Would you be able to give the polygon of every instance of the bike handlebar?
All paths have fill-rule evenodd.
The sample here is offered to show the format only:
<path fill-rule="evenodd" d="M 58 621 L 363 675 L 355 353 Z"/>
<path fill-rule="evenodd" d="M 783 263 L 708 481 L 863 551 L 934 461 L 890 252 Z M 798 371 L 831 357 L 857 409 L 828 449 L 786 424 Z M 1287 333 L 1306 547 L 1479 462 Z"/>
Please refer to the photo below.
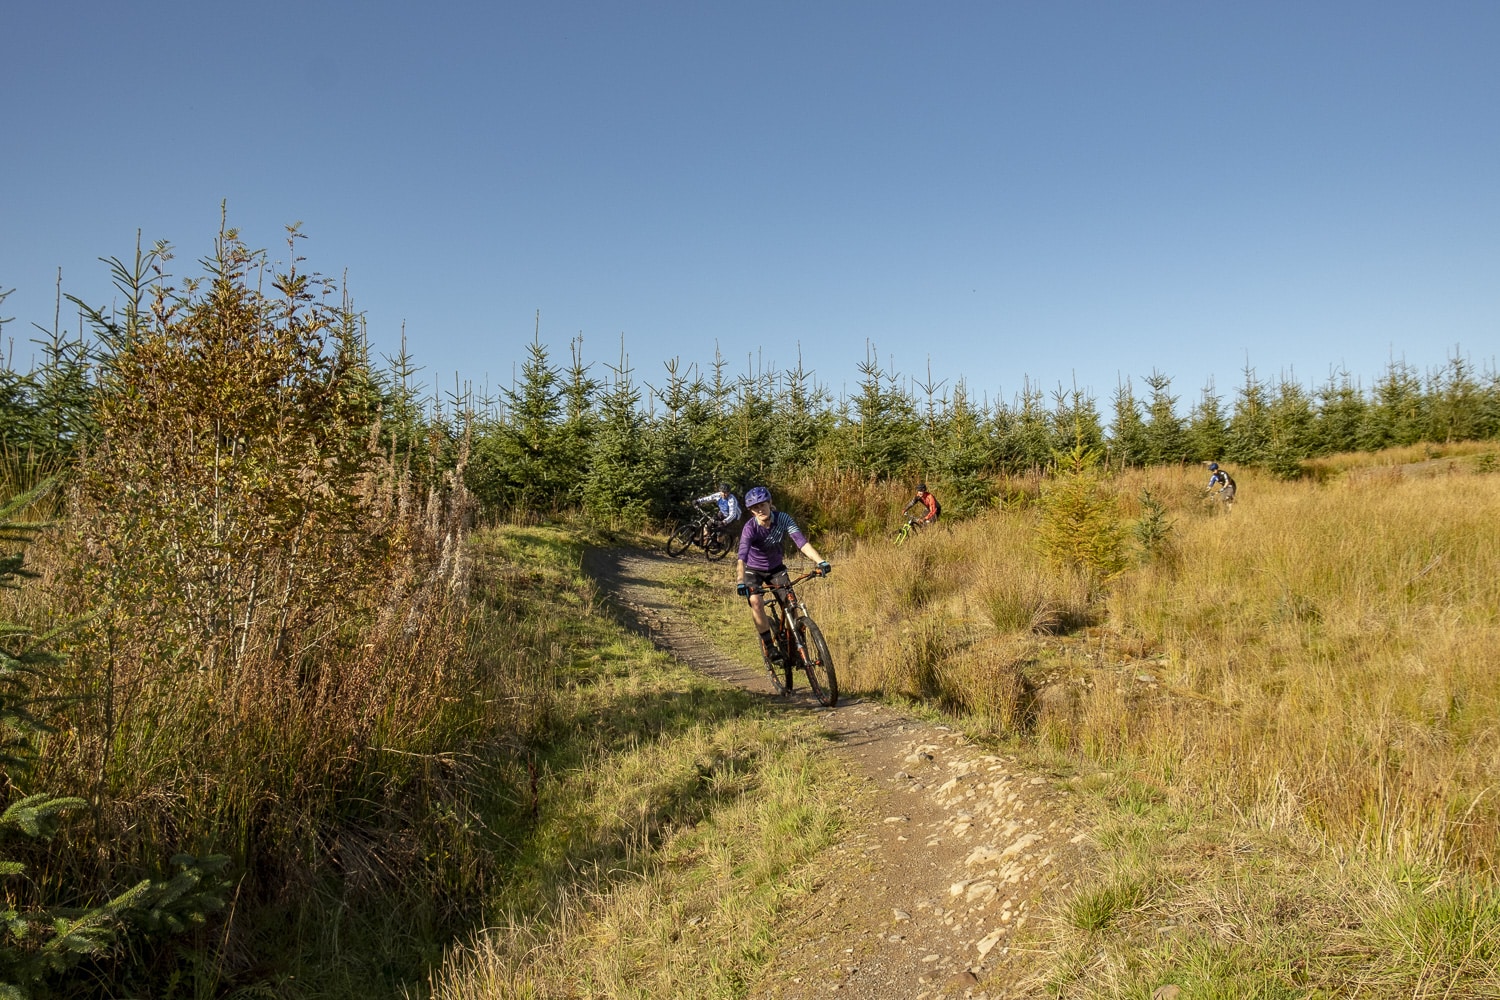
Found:
<path fill-rule="evenodd" d="M 789 580 L 787 584 L 779 586 L 774 584 L 769 584 L 747 588 L 747 598 L 752 595 L 763 594 L 769 591 L 788 590 L 800 583 L 812 578 L 826 575 L 815 568 L 794 579 Z"/>

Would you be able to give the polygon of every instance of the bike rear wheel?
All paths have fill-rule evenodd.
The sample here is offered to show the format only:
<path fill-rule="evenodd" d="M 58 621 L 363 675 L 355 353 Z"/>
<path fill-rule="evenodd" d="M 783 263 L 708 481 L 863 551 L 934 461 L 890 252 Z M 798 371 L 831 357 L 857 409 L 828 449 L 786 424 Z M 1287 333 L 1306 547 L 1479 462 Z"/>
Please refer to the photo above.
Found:
<path fill-rule="evenodd" d="M 827 707 L 835 707 L 838 697 L 838 687 L 833 660 L 819 628 L 805 613 L 798 621 L 799 644 L 804 668 L 814 695 L 821 704 Z"/>
<path fill-rule="evenodd" d="M 666 552 L 669 557 L 676 557 L 684 553 L 691 547 L 697 530 L 694 524 L 684 524 L 675 530 L 669 537 L 666 544 Z"/>

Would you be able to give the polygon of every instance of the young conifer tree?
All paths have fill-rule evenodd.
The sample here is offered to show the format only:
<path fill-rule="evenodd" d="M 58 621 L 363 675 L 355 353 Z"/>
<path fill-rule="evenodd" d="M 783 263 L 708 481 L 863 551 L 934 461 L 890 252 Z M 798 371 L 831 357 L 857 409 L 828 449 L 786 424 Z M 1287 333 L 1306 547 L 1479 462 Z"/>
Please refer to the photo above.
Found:
<path fill-rule="evenodd" d="M 1263 464 L 1269 459 L 1271 440 L 1269 389 L 1257 378 L 1254 369 L 1247 364 L 1244 370 L 1244 381 L 1237 393 L 1230 421 L 1226 455 L 1230 460 L 1244 464 Z"/>
<path fill-rule="evenodd" d="M 1282 479 L 1296 479 L 1301 473 L 1301 461 L 1313 454 L 1315 447 L 1315 417 L 1312 398 L 1305 388 L 1291 376 L 1281 377 L 1269 408 L 1269 437 L 1268 466 L 1273 474 Z"/>
<path fill-rule="evenodd" d="M 1314 454 L 1330 454 L 1354 451 L 1358 449 L 1360 428 L 1365 419 L 1367 404 L 1362 392 L 1346 370 L 1330 371 L 1329 379 L 1317 390 L 1314 424 Z"/>
<path fill-rule="evenodd" d="M 1471 362 L 1456 351 L 1441 368 L 1429 377 L 1426 438 L 1431 441 L 1447 443 L 1475 439 L 1483 437 L 1482 391 Z"/>
<path fill-rule="evenodd" d="M 684 369 L 679 357 L 665 361 L 666 379 L 662 387 L 650 387 L 653 395 L 663 408 L 661 416 L 651 425 L 652 450 L 661 457 L 662 469 L 660 486 L 667 509 L 679 506 L 687 499 L 703 495 L 711 484 L 713 464 L 700 449 L 703 443 L 696 426 L 701 403 L 702 383 L 694 376 L 692 367 Z"/>
<path fill-rule="evenodd" d="M 847 452 L 856 468 L 881 476 L 891 476 L 903 473 L 917 459 L 921 430 L 921 422 L 914 403 L 894 372 L 887 373 L 880 367 L 874 345 L 867 345 L 866 359 L 859 364 L 860 378 L 858 395 L 854 399 L 854 424 L 845 428 L 851 447 Z"/>
<path fill-rule="evenodd" d="M 1070 449 L 1056 453 L 1053 462 L 1055 474 L 1043 487 L 1039 531 L 1043 550 L 1058 564 L 1072 568 L 1086 575 L 1095 589 L 1101 588 L 1127 567 L 1127 557 L 1125 529 L 1116 495 L 1107 479 L 1101 450 L 1084 445 L 1080 431 Z"/>
<path fill-rule="evenodd" d="M 1222 399 L 1215 391 L 1214 382 L 1210 379 L 1203 389 L 1199 401 L 1191 411 L 1187 427 L 1188 451 L 1191 460 L 1201 462 L 1213 461 L 1225 456 L 1228 439 L 1228 426 L 1223 410 Z"/>
<path fill-rule="evenodd" d="M 963 516 L 975 514 L 992 506 L 995 498 L 995 484 L 989 473 L 994 463 L 992 442 L 989 437 L 984 412 L 971 401 L 966 381 L 960 379 L 955 385 L 951 399 L 946 409 L 940 438 L 941 448 L 936 466 L 941 473 L 940 479 L 948 495 L 943 499 L 945 516 Z"/>
<path fill-rule="evenodd" d="M 1478 434 L 1481 439 L 1492 439 L 1500 435 L 1500 371 L 1487 368 L 1480 377 L 1481 387 L 1478 405 Z"/>
<path fill-rule="evenodd" d="M 591 374 L 592 365 L 584 363 L 582 355 L 583 342 L 581 333 L 570 344 L 571 359 L 562 391 L 563 403 L 563 420 L 554 441 L 555 467 L 559 505 L 581 505 L 587 470 L 587 460 L 599 422 L 595 409 L 596 397 L 601 385 Z"/>
<path fill-rule="evenodd" d="M 1047 467 L 1057 449 L 1057 435 L 1053 426 L 1052 419 L 1045 406 L 1044 394 L 1039 385 L 1028 377 L 1024 377 L 1021 391 L 1009 411 L 1001 444 L 1002 451 L 1006 457 L 1007 471 L 1014 473 L 1038 472 Z"/>
<path fill-rule="evenodd" d="M 634 381 L 634 373 L 624 349 L 622 337 L 620 365 L 608 367 L 613 377 L 600 403 L 599 423 L 594 434 L 583 489 L 583 504 L 590 515 L 603 522 L 640 526 L 659 509 L 660 457 L 654 453 L 645 415 L 639 410 L 643 395 Z"/>
<path fill-rule="evenodd" d="M 1421 440 L 1425 426 L 1426 401 L 1417 371 L 1403 360 L 1391 359 L 1385 372 L 1375 383 L 1371 404 L 1367 410 L 1365 423 L 1360 432 L 1360 443 L 1363 450 L 1375 451 L 1386 447 L 1410 445 Z"/>
<path fill-rule="evenodd" d="M 1064 451 L 1080 440 L 1085 447 L 1098 449 L 1102 452 L 1106 443 L 1102 419 L 1098 411 L 1096 401 L 1092 394 L 1074 385 L 1066 390 L 1060 383 L 1053 392 L 1052 435 L 1055 451 Z"/>
<path fill-rule="evenodd" d="M 1144 379 L 1151 392 L 1147 407 L 1148 422 L 1145 435 L 1145 464 L 1179 464 L 1187 460 L 1189 445 L 1185 426 L 1176 411 L 1178 397 L 1171 394 L 1171 377 L 1156 370 Z"/>
<path fill-rule="evenodd" d="M 1111 424 L 1109 443 L 1112 463 L 1120 467 L 1139 465 L 1147 461 L 1150 449 L 1147 427 L 1140 402 L 1134 395 L 1130 379 L 1126 378 L 1117 385 L 1113 400 L 1114 417 Z"/>
<path fill-rule="evenodd" d="M 563 411 L 562 372 L 551 363 L 548 350 L 540 341 L 538 329 L 527 349 L 527 359 L 522 363 L 520 384 L 502 390 L 506 419 L 488 429 L 488 441 L 494 466 L 489 472 L 490 488 L 498 492 L 506 506 L 531 511 L 553 509 L 565 491 L 569 476 L 561 469 L 558 442 Z"/>
<path fill-rule="evenodd" d="M 728 456 L 727 467 L 733 471 L 731 478 L 746 482 L 750 481 L 765 482 L 771 478 L 775 399 L 775 371 L 752 369 L 736 381 L 730 414 L 731 435 L 728 441 Z"/>
<path fill-rule="evenodd" d="M 814 382 L 813 374 L 804 367 L 799 346 L 797 365 L 781 372 L 781 386 L 774 402 L 775 421 L 769 443 L 771 464 L 779 476 L 816 463 L 822 445 L 832 430 L 834 415 L 830 408 L 828 392 Z"/>

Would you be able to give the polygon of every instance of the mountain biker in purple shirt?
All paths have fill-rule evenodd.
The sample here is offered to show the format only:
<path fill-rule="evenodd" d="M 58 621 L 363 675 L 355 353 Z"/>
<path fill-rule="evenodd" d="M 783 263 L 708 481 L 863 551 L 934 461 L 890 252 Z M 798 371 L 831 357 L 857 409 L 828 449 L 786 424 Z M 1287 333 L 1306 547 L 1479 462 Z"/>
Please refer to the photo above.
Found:
<path fill-rule="evenodd" d="M 783 540 L 789 537 L 802 554 L 817 563 L 815 573 L 826 576 L 832 568 L 814 548 L 788 513 L 774 508 L 770 491 L 765 486 L 757 486 L 746 492 L 745 501 L 751 515 L 741 532 L 737 566 L 739 578 L 736 589 L 740 597 L 748 596 L 753 620 L 766 655 L 773 661 L 780 661 L 781 655 L 771 638 L 769 621 L 763 609 L 764 594 L 750 592 L 761 586 L 788 587 L 790 583 L 782 552 Z"/>

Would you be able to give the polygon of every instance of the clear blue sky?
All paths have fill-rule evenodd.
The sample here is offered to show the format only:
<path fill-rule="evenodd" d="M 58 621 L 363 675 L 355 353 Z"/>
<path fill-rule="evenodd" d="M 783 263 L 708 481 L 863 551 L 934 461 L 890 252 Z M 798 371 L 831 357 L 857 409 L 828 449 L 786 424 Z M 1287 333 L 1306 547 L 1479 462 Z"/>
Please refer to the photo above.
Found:
<path fill-rule="evenodd" d="M 1500 2 L 1471 2 L 579 3 L 55 2 L 11 4 L 0 39 L 0 288 L 17 289 L 1 308 L 22 361 L 34 323 L 51 327 L 57 268 L 65 290 L 101 304 L 112 294 L 100 257 L 129 255 L 137 233 L 176 244 L 180 275 L 210 250 L 222 200 L 249 242 L 284 260 L 282 227 L 301 220 L 308 267 L 347 278 L 378 353 L 394 352 L 402 325 L 427 381 L 508 384 L 541 315 L 541 337 L 560 361 L 579 332 L 589 361 L 616 362 L 622 333 L 638 378 L 659 384 L 663 361 L 708 362 L 716 344 L 741 373 L 751 355 L 779 367 L 801 357 L 834 392 L 854 384 L 868 342 L 899 371 L 967 381 L 975 392 L 1010 399 L 1023 379 L 1080 384 L 1106 401 L 1120 378 L 1166 371 L 1187 408 L 1210 375 L 1228 396 L 1245 365 L 1318 383 L 1340 363 L 1369 384 L 1394 353 L 1425 370 L 1459 347 L 1482 367 L 1500 352 Z"/>

